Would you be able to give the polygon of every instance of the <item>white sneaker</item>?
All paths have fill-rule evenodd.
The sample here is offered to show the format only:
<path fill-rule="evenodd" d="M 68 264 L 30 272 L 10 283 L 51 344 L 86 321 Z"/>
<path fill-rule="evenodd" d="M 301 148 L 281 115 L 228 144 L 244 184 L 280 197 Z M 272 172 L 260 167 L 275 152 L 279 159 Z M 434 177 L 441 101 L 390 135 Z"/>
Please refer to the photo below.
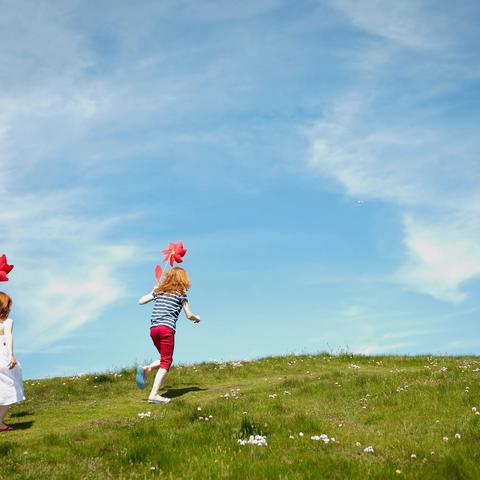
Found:
<path fill-rule="evenodd" d="M 171 400 L 170 398 L 159 396 L 157 396 L 153 399 L 148 399 L 148 403 L 153 404 L 165 404 L 170 402 Z"/>

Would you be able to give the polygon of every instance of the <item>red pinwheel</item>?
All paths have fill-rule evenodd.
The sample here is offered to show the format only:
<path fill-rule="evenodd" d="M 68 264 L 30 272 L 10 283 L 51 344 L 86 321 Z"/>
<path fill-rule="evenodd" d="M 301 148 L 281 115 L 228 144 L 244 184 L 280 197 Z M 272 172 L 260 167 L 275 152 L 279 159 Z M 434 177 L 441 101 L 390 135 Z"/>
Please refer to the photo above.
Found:
<path fill-rule="evenodd" d="M 5 282 L 9 280 L 7 275 L 9 274 L 14 267 L 14 265 L 9 265 L 7 262 L 7 258 L 5 254 L 3 254 L 0 258 L 0 282 Z"/>
<path fill-rule="evenodd" d="M 175 262 L 179 263 L 183 263 L 183 257 L 187 251 L 184 247 L 183 242 L 179 241 L 178 243 L 169 242 L 168 248 L 162 251 L 165 256 L 163 262 L 169 262 L 172 268 Z M 155 269 L 155 277 L 159 282 L 163 274 L 163 270 L 161 266 L 157 265 Z"/>
<path fill-rule="evenodd" d="M 182 258 L 187 251 L 184 247 L 183 242 L 179 241 L 178 243 L 169 242 L 168 248 L 162 251 L 163 254 L 165 254 L 164 262 L 169 261 L 171 266 L 173 267 L 174 262 L 181 263 L 183 262 Z"/>
<path fill-rule="evenodd" d="M 187 253 L 187 249 L 183 246 L 183 242 L 180 240 L 178 243 L 168 242 L 168 248 L 167 248 L 161 252 L 165 255 L 164 262 L 170 262 L 171 268 L 175 262 L 179 263 L 183 263 L 183 256 Z M 158 264 L 155 268 L 155 277 L 158 283 L 163 276 L 163 268 Z"/>

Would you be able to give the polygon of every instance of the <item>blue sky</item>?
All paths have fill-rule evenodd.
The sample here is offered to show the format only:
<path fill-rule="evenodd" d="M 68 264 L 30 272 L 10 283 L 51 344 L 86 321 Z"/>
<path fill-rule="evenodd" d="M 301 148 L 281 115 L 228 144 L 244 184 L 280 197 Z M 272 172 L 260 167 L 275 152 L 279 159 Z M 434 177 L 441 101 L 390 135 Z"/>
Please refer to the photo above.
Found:
<path fill-rule="evenodd" d="M 0 286 L 14 297 L 15 348 L 27 378 L 106 370 L 157 357 L 148 335 L 150 306 L 137 306 L 137 299 L 152 287 L 154 267 L 168 241 L 183 240 L 188 250 L 184 263 L 191 276 L 190 306 L 204 318 L 200 325 L 179 321 L 175 362 L 249 358 L 282 353 L 350 350 L 363 353 L 480 353 L 480 339 L 475 335 L 480 309 L 480 170 L 478 125 L 480 120 L 479 4 L 475 2 L 336 0 L 287 2 L 282 0 L 242 1 L 37 2 L 20 0 L 0 2 L 0 194 L 0 248 L 16 266 L 9 283 Z"/>

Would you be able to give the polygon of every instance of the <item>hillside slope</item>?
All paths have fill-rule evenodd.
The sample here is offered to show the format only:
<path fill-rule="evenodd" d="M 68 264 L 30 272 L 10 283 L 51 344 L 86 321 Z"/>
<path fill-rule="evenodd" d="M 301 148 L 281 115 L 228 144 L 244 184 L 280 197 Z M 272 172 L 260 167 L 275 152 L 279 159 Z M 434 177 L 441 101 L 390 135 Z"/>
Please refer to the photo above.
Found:
<path fill-rule="evenodd" d="M 273 357 L 251 362 L 215 363 L 174 367 L 164 390 L 172 400 L 167 406 L 146 404 L 146 391 L 142 392 L 135 387 L 133 369 L 112 373 L 29 381 L 25 385 L 27 401 L 12 408 L 6 419 L 16 430 L 0 434 L 0 479 L 7 479 L 151 479 L 263 478 L 299 479 L 398 478 L 433 479 L 480 479 L 480 415 L 474 411 L 480 408 L 480 357 L 373 357 L 322 354 L 316 355 Z M 251 434 L 264 435 L 267 445 L 239 444 L 238 439 L 248 440 Z"/>

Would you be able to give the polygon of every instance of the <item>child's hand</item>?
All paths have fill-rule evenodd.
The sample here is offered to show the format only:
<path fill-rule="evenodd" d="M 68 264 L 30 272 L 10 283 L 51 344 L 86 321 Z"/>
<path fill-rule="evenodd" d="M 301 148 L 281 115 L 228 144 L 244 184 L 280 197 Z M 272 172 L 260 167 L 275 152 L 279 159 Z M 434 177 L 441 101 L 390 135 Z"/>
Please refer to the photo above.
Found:
<path fill-rule="evenodd" d="M 12 355 L 11 357 L 10 355 L 10 360 L 8 366 L 9 369 L 15 368 L 14 367 L 17 363 L 16 358 Z"/>
<path fill-rule="evenodd" d="M 194 315 L 195 318 L 193 319 L 194 323 L 198 323 L 202 320 L 201 319 L 199 315 Z"/>

